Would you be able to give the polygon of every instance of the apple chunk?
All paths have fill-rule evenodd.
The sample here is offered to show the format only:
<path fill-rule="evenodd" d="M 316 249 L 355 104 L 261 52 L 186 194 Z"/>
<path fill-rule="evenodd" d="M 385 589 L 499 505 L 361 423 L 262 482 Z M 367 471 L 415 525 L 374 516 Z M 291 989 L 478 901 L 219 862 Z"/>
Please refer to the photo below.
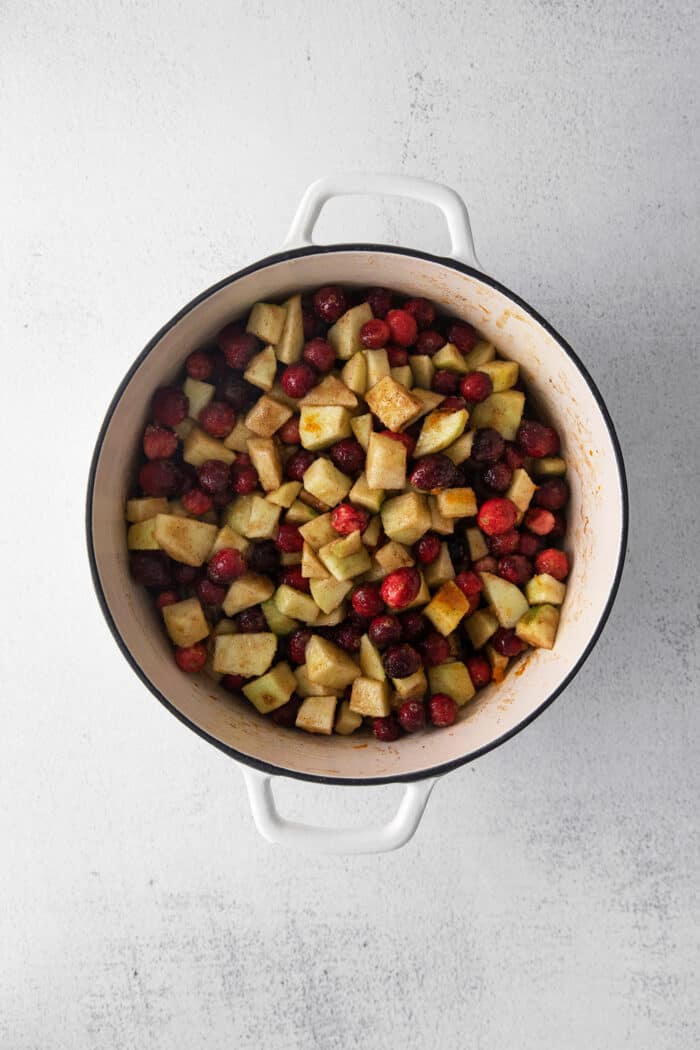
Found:
<path fill-rule="evenodd" d="M 313 635 L 307 644 L 306 653 L 306 666 L 309 679 L 314 683 L 342 689 L 351 684 L 361 673 L 359 666 L 354 662 L 350 656 L 337 646 L 317 635 Z"/>
<path fill-rule="evenodd" d="M 491 573 L 483 572 L 480 576 L 483 586 L 485 596 L 498 620 L 501 627 L 508 628 L 514 627 L 529 608 L 526 598 L 517 586 L 504 579 Z"/>
<path fill-rule="evenodd" d="M 525 395 L 522 391 L 506 390 L 499 393 L 494 393 L 473 408 L 471 418 L 472 429 L 492 428 L 498 431 L 505 440 L 510 441 L 515 440 L 522 417 L 525 403 Z"/>
<path fill-rule="evenodd" d="M 181 647 L 188 647 L 209 636 L 209 626 L 204 615 L 200 602 L 197 598 L 189 598 L 164 607 L 162 613 L 167 633 L 175 645 Z"/>
<path fill-rule="evenodd" d="M 549 603 L 530 607 L 527 612 L 522 615 L 515 627 L 515 633 L 523 641 L 532 646 L 551 650 L 553 648 L 559 621 L 559 609 Z"/>
<path fill-rule="evenodd" d="M 378 717 L 386 717 L 390 712 L 391 708 L 390 699 L 391 695 L 389 685 L 386 680 L 380 681 L 374 678 L 367 678 L 360 676 L 354 679 L 349 704 L 350 710 L 363 716 Z"/>
<path fill-rule="evenodd" d="M 460 589 L 452 580 L 448 580 L 436 593 L 424 610 L 424 613 L 439 632 L 446 636 L 454 630 L 469 610 L 469 601 Z"/>
<path fill-rule="evenodd" d="M 271 437 L 293 414 L 292 409 L 271 396 L 264 394 L 249 411 L 245 419 L 245 427 L 259 437 Z"/>
<path fill-rule="evenodd" d="M 241 675 L 245 677 L 259 676 L 265 673 L 273 661 L 278 643 L 276 634 L 270 632 L 221 635 L 215 639 L 214 660 L 214 670 L 220 673 Z"/>
<path fill-rule="evenodd" d="M 267 673 L 244 686 L 242 692 L 261 714 L 266 714 L 287 703 L 294 691 L 296 684 L 296 680 L 290 667 L 285 661 L 278 664 Z"/>
<path fill-rule="evenodd" d="M 286 314 L 281 336 L 275 347 L 275 353 L 278 360 L 283 363 L 288 364 L 296 362 L 301 358 L 304 344 L 303 319 L 301 301 L 301 294 L 296 294 L 284 303 Z"/>
<path fill-rule="evenodd" d="M 366 472 L 367 483 L 371 489 L 380 490 L 393 490 L 404 489 L 406 482 L 406 472 L 407 456 L 406 447 L 400 442 L 386 435 L 372 432 L 369 437 L 366 461 Z"/>
<path fill-rule="evenodd" d="M 335 696 L 324 695 L 326 696 L 312 696 L 305 699 L 302 703 L 297 715 L 295 723 L 296 727 L 307 732 L 326 735 L 332 735 L 337 700 Z"/>
<path fill-rule="evenodd" d="M 286 317 L 286 310 L 284 306 L 262 302 L 258 302 L 252 307 L 246 327 L 246 331 L 258 337 L 262 342 L 275 344 L 279 342 L 282 336 Z"/>
<path fill-rule="evenodd" d="M 444 663 L 429 669 L 428 674 L 432 693 L 444 693 L 451 697 L 460 707 L 473 698 L 475 691 L 468 669 L 461 661 Z"/>
<path fill-rule="evenodd" d="M 155 539 L 159 546 L 174 559 L 187 565 L 197 567 L 202 565 L 208 558 L 218 530 L 215 525 L 173 515 L 157 514 L 154 531 Z"/>
<path fill-rule="evenodd" d="M 336 719 L 334 729 L 334 733 L 342 735 L 350 735 L 362 725 L 362 716 L 350 710 L 349 702 L 345 700 L 341 702 Z"/>
<path fill-rule="evenodd" d="M 330 328 L 327 335 L 328 341 L 335 350 L 339 359 L 344 360 L 350 359 L 355 354 L 363 349 L 363 345 L 360 340 L 360 331 L 363 325 L 372 318 L 371 306 L 365 302 L 349 309 Z"/>
<path fill-rule="evenodd" d="M 401 428 L 417 418 L 422 406 L 406 387 L 395 381 L 390 375 L 382 378 L 366 392 L 365 399 L 372 413 L 379 418 L 386 428 L 397 433 Z"/>
<path fill-rule="evenodd" d="M 311 464 L 304 474 L 303 479 L 304 489 L 330 507 L 334 506 L 346 497 L 352 486 L 352 480 L 339 470 L 328 460 L 320 457 Z"/>
<path fill-rule="evenodd" d="M 248 445 L 248 450 L 252 464 L 257 471 L 262 488 L 267 492 L 273 492 L 279 489 L 282 483 L 282 466 L 277 445 L 272 438 L 250 438 Z"/>
<path fill-rule="evenodd" d="M 300 442 L 306 450 L 315 451 L 326 449 L 340 440 L 351 436 L 350 413 L 348 409 L 340 406 L 303 406 L 301 410 L 299 425 Z"/>
<path fill-rule="evenodd" d="M 470 517 L 476 516 L 477 510 L 477 504 L 474 490 L 469 487 L 448 488 L 438 492 L 436 498 L 438 511 L 444 518 L 451 519 Z"/>
<path fill-rule="evenodd" d="M 431 526 L 431 515 L 424 495 L 414 492 L 406 492 L 384 502 L 381 509 L 382 524 L 385 532 L 389 538 L 406 545 L 413 545 Z"/>
<path fill-rule="evenodd" d="M 275 591 L 274 583 L 268 577 L 251 573 L 247 573 L 237 579 L 230 585 L 223 603 L 223 610 L 227 616 L 232 616 L 245 609 L 269 599 Z"/>
<path fill-rule="evenodd" d="M 462 434 L 467 423 L 469 413 L 464 409 L 453 411 L 439 409 L 428 414 L 424 419 L 414 454 L 416 458 L 442 451 L 454 443 Z"/>
<path fill-rule="evenodd" d="M 126 506 L 126 518 L 128 522 L 133 523 L 141 522 L 154 517 L 160 513 L 168 513 L 168 502 L 165 498 L 145 497 L 143 498 L 137 498 L 128 500 Z"/>
<path fill-rule="evenodd" d="M 201 466 L 205 461 L 213 459 L 222 461 L 227 464 L 231 464 L 236 457 L 233 451 L 225 447 L 221 441 L 211 437 L 198 427 L 194 426 L 183 442 L 183 458 L 185 462 L 195 467 Z"/>
<path fill-rule="evenodd" d="M 244 380 L 268 393 L 272 389 L 276 375 L 277 361 L 273 345 L 269 345 L 252 358 L 244 373 Z"/>
<path fill-rule="evenodd" d="M 548 574 L 544 573 L 535 576 L 526 583 L 525 590 L 526 597 L 530 605 L 548 604 L 555 605 L 562 605 L 566 592 L 566 585 Z"/>

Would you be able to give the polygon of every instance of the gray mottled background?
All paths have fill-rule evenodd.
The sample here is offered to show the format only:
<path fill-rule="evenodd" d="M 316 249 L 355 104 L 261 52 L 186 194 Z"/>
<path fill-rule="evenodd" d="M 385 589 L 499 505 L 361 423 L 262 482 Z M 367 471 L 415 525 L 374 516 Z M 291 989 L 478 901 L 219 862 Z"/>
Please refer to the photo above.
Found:
<path fill-rule="evenodd" d="M 114 1050 L 416 1048 L 686 1050 L 700 1041 L 698 998 L 698 499 L 698 12 L 691 2 L 370 3 L 170 2 L 5 2 L 0 7 L 1 295 L 3 470 L 2 724 L 0 742 L 0 1046 L 14 1050 Z M 146 693 L 116 651 L 90 589 L 81 531 L 84 483 L 94 437 L 113 389 L 144 342 L 183 302 L 216 279 L 278 247 L 300 194 L 314 176 L 338 169 L 394 171 L 434 177 L 459 189 L 471 207 L 477 247 L 486 268 L 534 304 L 574 345 L 596 377 L 618 426 L 631 482 L 632 524 L 627 572 L 605 635 L 573 686 L 544 716 L 513 742 L 439 783 L 415 841 L 398 854 L 377 858 L 319 859 L 268 848 L 253 828 L 237 766 L 183 728 Z M 329 240 L 362 236 L 443 251 L 446 237 L 434 212 L 419 206 L 345 200 L 325 212 L 318 235 Z M 379 820 L 395 806 L 399 790 L 324 789 L 287 782 L 278 790 L 286 812 L 330 820 Z"/>

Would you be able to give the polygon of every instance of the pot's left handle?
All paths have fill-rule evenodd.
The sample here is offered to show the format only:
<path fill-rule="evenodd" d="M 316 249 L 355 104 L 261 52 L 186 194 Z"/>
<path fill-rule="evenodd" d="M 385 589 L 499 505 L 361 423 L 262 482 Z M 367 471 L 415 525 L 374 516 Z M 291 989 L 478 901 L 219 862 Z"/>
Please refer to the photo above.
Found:
<path fill-rule="evenodd" d="M 430 778 L 405 785 L 404 796 L 394 817 L 384 825 L 353 828 L 336 828 L 311 825 L 285 819 L 279 814 L 272 791 L 271 776 L 246 767 L 243 771 L 254 820 L 261 835 L 270 842 L 324 854 L 363 854 L 388 852 L 399 848 L 409 841 L 417 829 L 431 792 L 438 778 Z"/>

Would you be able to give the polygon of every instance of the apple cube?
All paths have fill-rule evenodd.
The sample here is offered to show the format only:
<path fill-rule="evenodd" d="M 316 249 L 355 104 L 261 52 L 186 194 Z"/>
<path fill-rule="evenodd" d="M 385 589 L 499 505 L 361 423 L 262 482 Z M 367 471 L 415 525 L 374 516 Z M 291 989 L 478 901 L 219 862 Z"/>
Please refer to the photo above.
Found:
<path fill-rule="evenodd" d="M 253 539 L 269 539 L 273 537 L 277 528 L 281 511 L 280 507 L 270 503 L 263 497 L 253 494 L 250 505 L 251 509 L 245 534 Z"/>
<path fill-rule="evenodd" d="M 168 501 L 163 498 L 146 497 L 133 499 L 128 500 L 126 506 L 126 518 L 128 522 L 135 523 L 141 522 L 154 517 L 160 513 L 168 513 Z"/>
<path fill-rule="evenodd" d="M 299 525 L 308 523 L 318 517 L 318 512 L 300 500 L 296 500 L 288 510 L 285 516 L 285 522 Z"/>
<path fill-rule="evenodd" d="M 277 589 L 274 595 L 274 603 L 279 611 L 288 617 L 300 620 L 307 624 L 312 624 L 318 616 L 320 609 L 312 597 L 286 584 L 282 584 Z"/>
<path fill-rule="evenodd" d="M 345 312 L 329 329 L 327 335 L 328 341 L 335 350 L 338 357 L 342 360 L 347 360 L 364 348 L 360 340 L 360 331 L 363 325 L 372 318 L 372 312 L 368 303 L 361 303 Z"/>
<path fill-rule="evenodd" d="M 351 428 L 355 437 L 366 452 L 368 447 L 370 436 L 373 431 L 373 421 L 370 412 L 351 419 Z"/>
<path fill-rule="evenodd" d="M 307 644 L 306 653 L 306 666 L 309 679 L 313 682 L 341 690 L 352 683 L 360 674 L 360 668 L 347 653 L 329 641 L 317 635 L 313 635 Z"/>
<path fill-rule="evenodd" d="M 253 495 L 248 494 L 235 497 L 231 503 L 227 504 L 222 513 L 221 517 L 222 523 L 227 525 L 242 536 L 247 534 L 252 509 Z"/>
<path fill-rule="evenodd" d="M 201 411 L 215 397 L 216 389 L 214 385 L 188 377 L 183 384 L 183 391 L 188 399 L 188 414 L 191 419 L 197 420 Z"/>
<path fill-rule="evenodd" d="M 308 542 L 304 542 L 302 552 L 301 569 L 303 577 L 310 579 L 327 579 L 330 575 L 328 571 L 320 560 L 311 546 Z"/>
<path fill-rule="evenodd" d="M 451 697 L 460 708 L 472 699 L 476 693 L 467 668 L 463 662 L 456 661 L 449 663 L 444 663 L 429 669 L 428 674 L 431 694 L 444 693 Z"/>
<path fill-rule="evenodd" d="M 464 626 L 468 637 L 473 647 L 477 649 L 481 648 L 497 630 L 499 626 L 498 618 L 488 609 L 477 609 L 474 613 L 465 620 Z"/>
<path fill-rule="evenodd" d="M 284 324 L 280 338 L 275 347 L 275 353 L 278 360 L 285 364 L 295 363 L 301 359 L 304 343 L 303 320 L 301 300 L 301 294 L 293 296 L 283 304 L 286 311 Z"/>
<path fill-rule="evenodd" d="M 223 441 L 225 448 L 239 452 L 247 452 L 247 443 L 249 439 L 255 436 L 253 432 L 247 428 L 242 419 L 238 419 L 233 429 Z"/>
<path fill-rule="evenodd" d="M 360 676 L 355 678 L 353 682 L 349 705 L 351 711 L 362 716 L 377 717 L 386 717 L 391 711 L 391 694 L 388 682 Z"/>
<path fill-rule="evenodd" d="M 516 585 L 491 573 L 485 572 L 479 574 L 483 584 L 484 594 L 501 626 L 505 628 L 515 627 L 519 620 L 527 611 L 529 607 L 526 598 Z"/>
<path fill-rule="evenodd" d="M 199 467 L 206 461 L 212 459 L 220 460 L 227 464 L 232 463 L 235 459 L 235 453 L 224 446 L 223 442 L 211 437 L 198 427 L 195 426 L 184 440 L 183 445 L 183 458 L 185 462 L 195 467 Z"/>
<path fill-rule="evenodd" d="M 278 636 L 286 636 L 299 627 L 299 621 L 288 616 L 280 611 L 275 603 L 274 596 L 261 603 L 261 608 L 268 626 L 273 633 Z"/>
<path fill-rule="evenodd" d="M 339 708 L 335 723 L 334 730 L 336 734 L 345 735 L 350 735 L 360 727 L 363 721 L 362 716 L 350 710 L 349 701 L 342 701 Z"/>
<path fill-rule="evenodd" d="M 343 368 L 341 374 L 341 379 L 352 392 L 357 395 L 363 396 L 367 389 L 367 365 L 363 353 L 355 353 L 347 362 Z"/>
<path fill-rule="evenodd" d="M 485 648 L 485 654 L 491 666 L 491 677 L 493 682 L 500 684 L 504 679 L 508 664 L 509 658 L 496 652 L 492 645 L 488 644 Z"/>
<path fill-rule="evenodd" d="M 415 560 L 412 555 L 404 545 L 392 540 L 380 548 L 376 552 L 374 557 L 386 574 L 402 567 L 411 566 L 415 564 Z"/>
<path fill-rule="evenodd" d="M 455 523 L 455 519 L 447 518 L 440 512 L 436 497 L 432 495 L 428 495 L 428 505 L 431 517 L 431 529 L 441 535 L 450 535 L 454 533 Z"/>
<path fill-rule="evenodd" d="M 331 516 L 329 512 L 320 516 L 300 527 L 300 533 L 306 543 L 316 550 L 337 538 L 337 534 L 331 523 Z M 348 487 L 351 484 L 348 479 Z"/>
<path fill-rule="evenodd" d="M 420 578 L 420 588 L 416 597 L 405 607 L 407 611 L 427 604 L 431 599 L 431 594 L 423 574 L 419 572 Z"/>
<path fill-rule="evenodd" d="M 494 344 L 486 341 L 480 341 L 475 344 L 472 350 L 465 355 L 465 361 L 470 371 L 480 370 L 481 366 L 494 360 L 496 356 L 496 349 Z"/>
<path fill-rule="evenodd" d="M 296 680 L 288 663 L 282 661 L 266 674 L 244 686 L 242 692 L 261 714 L 266 714 L 284 705 L 292 697 L 296 684 Z"/>
<path fill-rule="evenodd" d="M 290 508 L 297 498 L 302 488 L 302 483 L 295 481 L 289 481 L 282 484 L 276 489 L 267 493 L 266 499 L 272 503 L 286 509 Z"/>
<path fill-rule="evenodd" d="M 326 579 L 310 579 L 311 596 L 324 614 L 332 613 L 343 601 L 352 588 L 352 583 L 346 580 L 340 581 L 331 576 Z"/>
<path fill-rule="evenodd" d="M 271 437 L 293 414 L 292 409 L 266 393 L 262 395 L 249 411 L 245 419 L 245 425 L 248 430 L 261 437 Z"/>
<path fill-rule="evenodd" d="M 294 673 L 296 681 L 296 686 L 295 691 L 300 698 L 304 698 L 308 696 L 324 696 L 330 693 L 343 692 L 342 688 L 337 690 L 329 686 L 312 682 L 308 675 L 306 664 L 302 664 L 294 669 Z"/>
<path fill-rule="evenodd" d="M 172 515 L 158 514 L 156 518 L 154 533 L 158 545 L 174 559 L 191 566 L 200 566 L 207 560 L 218 530 L 216 526 L 193 519 L 183 518 Z"/>
<path fill-rule="evenodd" d="M 258 437 L 249 439 L 248 450 L 252 464 L 258 473 L 261 486 L 267 493 L 277 491 L 282 483 L 282 466 L 277 445 L 272 438 L 262 438 Z"/>
<path fill-rule="evenodd" d="M 350 414 L 347 408 L 334 406 L 316 407 L 303 406 L 301 410 L 299 425 L 300 440 L 303 447 L 311 451 L 324 450 L 342 439 L 351 436 L 352 432 L 350 425 Z"/>
<path fill-rule="evenodd" d="M 243 610 L 271 598 L 275 590 L 274 583 L 268 577 L 252 573 L 247 573 L 232 582 L 222 605 L 225 614 L 230 617 Z"/>
<path fill-rule="evenodd" d="M 558 456 L 553 457 L 544 457 L 532 460 L 532 472 L 538 476 L 563 476 L 566 472 L 566 461 Z"/>
<path fill-rule="evenodd" d="M 484 557 L 489 555 L 489 549 L 484 536 L 478 526 L 467 527 L 465 531 L 471 561 L 476 561 Z"/>
<path fill-rule="evenodd" d="M 525 584 L 525 595 L 530 605 L 538 605 L 542 604 L 557 605 L 562 605 L 566 592 L 566 585 L 547 573 L 536 575 Z"/>
<path fill-rule="evenodd" d="M 390 376 L 391 371 L 387 353 L 385 349 L 380 349 L 376 350 L 364 350 L 363 355 L 365 359 L 367 371 L 367 390 L 369 390 L 383 378 Z"/>
<path fill-rule="evenodd" d="M 414 378 L 414 386 L 429 390 L 431 387 L 435 372 L 435 368 L 430 357 L 424 354 L 414 354 L 409 357 L 409 362 Z"/>
<path fill-rule="evenodd" d="M 372 413 L 377 416 L 387 429 L 396 432 L 417 418 L 422 406 L 403 385 L 395 381 L 390 374 L 382 378 L 367 390 L 365 399 Z"/>
<path fill-rule="evenodd" d="M 392 489 L 403 489 L 406 484 L 406 475 L 407 453 L 405 446 L 400 442 L 386 435 L 373 432 L 369 435 L 365 471 L 368 485 L 373 489 L 379 490 Z"/>
<path fill-rule="evenodd" d="M 468 420 L 468 412 L 464 409 L 453 411 L 439 409 L 428 414 L 424 419 L 414 454 L 416 458 L 440 452 L 452 445 L 462 435 Z"/>
<path fill-rule="evenodd" d="M 259 676 L 265 673 L 273 661 L 277 647 L 277 636 L 270 632 L 220 635 L 215 639 L 214 656 L 214 670 L 219 673 L 241 675 L 245 677 Z"/>
<path fill-rule="evenodd" d="M 452 519 L 476 516 L 477 510 L 476 496 L 473 489 L 469 487 L 457 487 L 443 490 L 436 494 L 437 507 L 440 514 L 445 518 Z"/>
<path fill-rule="evenodd" d="M 396 693 L 396 699 L 395 706 L 399 707 L 403 703 L 410 700 L 421 700 L 426 694 L 428 687 L 428 682 L 424 670 L 421 668 L 410 676 L 402 678 L 395 678 L 391 680 Z"/>
<path fill-rule="evenodd" d="M 427 584 L 432 591 L 438 589 L 447 581 L 455 578 L 455 571 L 447 544 L 441 542 L 440 552 L 437 558 L 430 564 L 426 566 L 424 571 Z"/>
<path fill-rule="evenodd" d="M 432 358 L 432 362 L 435 368 L 440 370 L 445 369 L 453 371 L 459 374 L 466 374 L 473 370 L 466 363 L 463 355 L 454 344 L 446 343 Z"/>
<path fill-rule="evenodd" d="M 492 360 L 494 361 L 484 363 L 479 366 L 479 370 L 490 377 L 493 385 L 493 392 L 497 393 L 512 388 L 518 382 L 519 374 L 519 366 L 517 362 L 506 360 Z"/>
<path fill-rule="evenodd" d="M 353 503 L 362 507 L 374 513 L 378 512 L 384 499 L 385 493 L 383 488 L 374 488 L 369 485 L 367 479 L 366 474 L 362 473 L 358 478 L 349 493 L 349 500 Z M 400 443 L 393 441 L 395 445 Z"/>
<path fill-rule="evenodd" d="M 326 458 L 318 457 L 304 473 L 303 480 L 304 489 L 327 505 L 333 507 L 346 497 L 352 486 L 352 480 L 339 470 Z"/>
<path fill-rule="evenodd" d="M 469 601 L 456 584 L 451 580 L 443 584 L 423 611 L 439 633 L 446 636 L 456 629 L 459 623 L 469 610 Z"/>
<path fill-rule="evenodd" d="M 228 525 L 223 525 L 217 533 L 209 554 L 208 559 L 220 550 L 230 548 L 238 550 L 244 553 L 249 549 L 250 545 L 249 541 L 239 534 Z"/>
<path fill-rule="evenodd" d="M 385 532 L 388 537 L 406 545 L 412 545 L 431 527 L 431 516 L 425 496 L 415 492 L 407 492 L 385 501 L 381 509 L 382 524 Z"/>
<path fill-rule="evenodd" d="M 189 598 L 164 607 L 162 613 L 167 633 L 174 644 L 179 647 L 188 647 L 209 636 L 209 626 L 205 617 L 200 603 L 197 598 Z"/>
<path fill-rule="evenodd" d="M 321 613 L 314 624 L 314 628 L 337 626 L 339 624 L 344 622 L 347 617 L 347 605 L 345 601 L 342 601 L 337 607 L 329 613 Z"/>
<path fill-rule="evenodd" d="M 368 548 L 374 548 L 378 543 L 382 530 L 381 519 L 378 515 L 374 515 L 370 520 L 368 525 L 362 534 L 362 543 Z"/>
<path fill-rule="evenodd" d="M 390 371 L 390 375 L 392 379 L 409 390 L 413 387 L 414 383 L 413 374 L 409 365 L 400 366 L 392 367 Z"/>
<path fill-rule="evenodd" d="M 181 441 L 184 441 L 195 426 L 195 421 L 188 416 L 179 423 L 172 427 L 173 430 Z"/>
<path fill-rule="evenodd" d="M 214 626 L 212 632 L 213 636 L 236 634 L 239 633 L 237 625 L 234 621 L 226 618 L 221 618 Z"/>
<path fill-rule="evenodd" d="M 127 533 L 127 548 L 130 550 L 154 550 L 159 549 L 159 544 L 155 537 L 155 528 L 157 520 L 157 516 L 135 523 L 131 524 Z"/>
<path fill-rule="evenodd" d="M 483 401 L 474 406 L 471 417 L 471 424 L 474 429 L 490 427 L 497 430 L 505 440 L 515 440 L 524 410 L 525 396 L 523 392 L 514 390 L 507 390 L 499 393 L 493 393 Z"/>
<path fill-rule="evenodd" d="M 268 345 L 251 359 L 244 373 L 244 379 L 253 385 L 267 392 L 271 391 L 276 377 L 277 365 L 277 359 L 273 345 Z"/>
<path fill-rule="evenodd" d="M 328 375 L 310 390 L 298 403 L 300 407 L 343 407 L 351 409 L 357 408 L 358 404 L 357 398 L 345 383 L 333 375 Z"/>
<path fill-rule="evenodd" d="M 374 645 L 367 634 L 363 634 L 360 640 L 359 658 L 362 675 L 366 678 L 374 679 L 380 681 L 385 681 L 386 675 L 383 666 L 382 659 L 378 649 Z"/>
<path fill-rule="evenodd" d="M 418 387 L 414 387 L 411 392 L 411 396 L 421 402 L 421 407 L 414 421 L 419 419 L 438 407 L 445 398 L 445 395 L 440 394 Z"/>
<path fill-rule="evenodd" d="M 360 532 L 356 531 L 346 536 L 341 537 L 320 548 L 318 554 L 320 559 L 335 579 L 341 581 L 351 579 L 369 570 L 371 566 L 369 555 L 362 541 Z"/>
<path fill-rule="evenodd" d="M 560 613 L 558 608 L 550 604 L 543 604 L 529 608 L 527 612 L 522 615 L 515 627 L 515 633 L 523 641 L 532 646 L 552 650 L 558 627 Z"/>
<path fill-rule="evenodd" d="M 296 727 L 307 732 L 317 734 L 332 735 L 337 701 L 336 696 L 311 696 L 303 701 L 297 715 L 295 723 Z"/>
<path fill-rule="evenodd" d="M 281 339 L 286 318 L 286 310 L 284 306 L 262 302 L 258 302 L 252 307 L 246 328 L 247 332 L 253 334 L 264 343 L 277 344 Z"/>
<path fill-rule="evenodd" d="M 517 522 L 520 522 L 529 506 L 532 498 L 536 490 L 536 486 L 525 469 L 521 468 L 516 468 L 513 473 L 510 485 L 504 496 L 511 500 L 518 509 L 518 515 Z"/>
<path fill-rule="evenodd" d="M 445 455 L 456 465 L 460 465 L 470 458 L 474 437 L 474 431 L 469 430 L 460 437 L 451 445 L 444 450 Z"/>

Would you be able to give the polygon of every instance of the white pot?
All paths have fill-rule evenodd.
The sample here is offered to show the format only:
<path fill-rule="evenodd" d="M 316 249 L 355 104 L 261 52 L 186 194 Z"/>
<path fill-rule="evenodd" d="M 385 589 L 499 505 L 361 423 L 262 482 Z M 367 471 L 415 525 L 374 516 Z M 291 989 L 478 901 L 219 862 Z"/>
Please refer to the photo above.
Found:
<path fill-rule="evenodd" d="M 97 441 L 90 476 L 87 507 L 88 547 L 97 595 L 116 642 L 142 681 L 183 722 L 243 765 L 255 819 L 264 837 L 327 852 L 377 852 L 401 846 L 415 831 L 436 778 L 501 744 L 532 721 L 568 684 L 596 643 L 611 607 L 620 578 L 626 542 L 627 500 L 623 463 L 613 426 L 600 395 L 583 365 L 563 339 L 526 303 L 483 273 L 475 256 L 466 208 L 454 191 L 421 180 L 388 176 L 348 176 L 323 179 L 308 188 L 281 253 L 257 262 L 200 294 L 160 330 L 129 369 L 110 406 Z M 501 685 L 485 687 L 463 710 L 452 729 L 409 734 L 390 746 L 368 738 L 314 736 L 280 728 L 203 676 L 184 676 L 174 664 L 171 648 L 149 595 L 128 574 L 124 506 L 139 453 L 139 443 L 153 389 L 176 378 L 189 351 L 210 341 L 225 323 L 244 314 L 254 301 L 276 299 L 332 282 L 349 285 L 386 285 L 406 295 L 428 297 L 443 310 L 471 323 L 507 357 L 516 360 L 537 408 L 561 434 L 571 492 L 567 544 L 573 566 L 554 650 L 528 652 Z M 358 193 L 395 195 L 427 201 L 442 211 L 452 239 L 452 256 L 443 259 L 419 251 L 366 244 L 314 246 L 311 233 L 323 204 L 333 196 Z M 272 774 L 340 784 L 406 783 L 406 792 L 396 817 L 385 827 L 350 829 L 319 828 L 287 822 L 276 811 L 269 781 Z"/>

